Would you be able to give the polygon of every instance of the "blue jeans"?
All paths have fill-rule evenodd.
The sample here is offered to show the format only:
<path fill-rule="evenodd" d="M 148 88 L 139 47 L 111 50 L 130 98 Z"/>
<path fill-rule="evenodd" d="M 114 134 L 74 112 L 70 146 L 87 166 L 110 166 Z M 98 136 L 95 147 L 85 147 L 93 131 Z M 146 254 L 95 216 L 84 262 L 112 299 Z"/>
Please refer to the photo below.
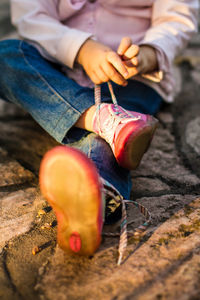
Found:
<path fill-rule="evenodd" d="M 126 198 L 130 198 L 131 184 L 130 172 L 122 168 L 118 165 L 108 144 L 96 134 L 80 129 L 73 127 L 83 112 L 94 104 L 94 90 L 89 88 L 83 87 L 65 75 L 61 70 L 61 66 L 50 62 L 44 59 L 34 47 L 23 41 L 15 40 L 0 41 L 0 98 L 19 105 L 32 115 L 32 116 L 44 129 L 60 143 L 69 145 L 77 148 L 84 152 L 95 164 L 101 176 L 115 186 L 116 189 Z M 159 109 L 162 102 L 162 99 L 157 92 L 144 84 L 136 81 L 130 81 L 126 88 L 113 84 L 114 90 L 119 104 L 126 109 L 154 115 Z M 110 95 L 106 84 L 102 84 L 102 102 L 111 102 Z"/>

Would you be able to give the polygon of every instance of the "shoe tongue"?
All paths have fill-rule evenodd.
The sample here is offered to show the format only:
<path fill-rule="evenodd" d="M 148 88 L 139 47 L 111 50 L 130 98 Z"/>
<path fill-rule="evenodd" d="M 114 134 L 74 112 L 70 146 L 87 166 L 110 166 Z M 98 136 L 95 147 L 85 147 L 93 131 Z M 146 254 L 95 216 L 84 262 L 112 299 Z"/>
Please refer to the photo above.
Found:
<path fill-rule="evenodd" d="M 103 104 L 98 105 L 96 111 L 93 121 L 93 131 L 98 134 L 108 142 L 111 146 L 112 147 L 114 146 L 113 142 L 116 136 L 117 136 L 124 125 L 130 122 L 138 120 L 141 118 L 140 114 L 134 114 L 131 112 L 127 111 L 119 106 L 118 105 L 110 104 L 103 103 Z"/>
<path fill-rule="evenodd" d="M 92 125 L 93 123 L 93 131 L 98 134 L 99 134 L 99 127 L 100 125 L 100 130 L 103 124 L 104 124 L 106 120 L 109 116 L 108 106 L 110 106 L 110 104 L 103 103 L 101 104 L 96 107 L 96 111 L 94 115 Z"/>

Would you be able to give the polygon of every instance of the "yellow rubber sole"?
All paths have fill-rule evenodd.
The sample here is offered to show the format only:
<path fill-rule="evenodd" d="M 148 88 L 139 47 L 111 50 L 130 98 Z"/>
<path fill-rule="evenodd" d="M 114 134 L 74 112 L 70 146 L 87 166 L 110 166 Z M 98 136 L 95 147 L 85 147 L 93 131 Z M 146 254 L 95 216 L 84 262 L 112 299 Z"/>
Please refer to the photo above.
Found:
<path fill-rule="evenodd" d="M 85 154 L 73 148 L 65 146 L 58 146 L 46 153 L 41 163 L 39 177 L 41 192 L 53 208 L 56 214 L 58 223 L 57 240 L 60 247 L 68 253 L 76 253 L 80 255 L 91 255 L 96 251 L 100 244 L 101 240 L 101 233 L 103 224 L 101 186 L 96 168 L 93 163 L 89 160 Z"/>

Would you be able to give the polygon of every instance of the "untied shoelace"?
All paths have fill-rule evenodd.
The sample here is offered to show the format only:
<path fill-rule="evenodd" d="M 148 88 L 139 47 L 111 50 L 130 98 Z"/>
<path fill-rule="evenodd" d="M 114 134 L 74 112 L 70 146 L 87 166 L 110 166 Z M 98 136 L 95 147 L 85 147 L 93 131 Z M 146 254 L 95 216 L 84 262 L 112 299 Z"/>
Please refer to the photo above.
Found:
<path fill-rule="evenodd" d="M 120 233 L 104 233 L 105 236 L 113 237 L 116 236 L 120 236 L 118 251 L 119 253 L 117 264 L 117 265 L 121 265 L 121 264 L 123 260 L 124 253 L 127 247 L 128 235 L 129 234 L 136 236 L 141 235 L 147 228 L 150 225 L 151 221 L 151 215 L 147 208 L 146 208 L 136 201 L 124 199 L 114 186 L 107 181 L 101 177 L 101 180 L 103 188 L 103 192 L 107 195 L 111 196 L 117 202 L 122 204 L 122 218 L 120 228 Z M 132 221 L 128 223 L 127 222 L 127 217 L 126 204 L 131 204 L 137 207 L 142 214 L 143 214 L 145 218 L 145 222 L 134 230 L 130 231 L 127 231 L 127 225 L 129 225 L 135 221 Z M 101 101 L 101 89 L 100 85 L 95 85 L 94 92 L 95 99 L 95 103 L 97 107 L 97 112 L 99 116 L 99 114 Z M 117 101 L 111 84 L 112 83 L 108 82 L 108 86 L 111 96 L 112 101 L 114 105 L 117 105 Z"/>

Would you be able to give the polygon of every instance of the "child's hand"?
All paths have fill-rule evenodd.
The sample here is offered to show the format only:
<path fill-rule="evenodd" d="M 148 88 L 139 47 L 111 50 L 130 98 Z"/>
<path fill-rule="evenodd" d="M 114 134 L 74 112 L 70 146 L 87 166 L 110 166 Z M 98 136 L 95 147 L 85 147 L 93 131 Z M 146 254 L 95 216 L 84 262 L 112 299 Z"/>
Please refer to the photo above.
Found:
<path fill-rule="evenodd" d="M 118 48 L 117 52 L 120 56 L 122 58 L 123 62 L 127 69 L 129 74 L 127 78 L 129 78 L 140 73 L 141 74 L 150 73 L 148 72 L 156 71 L 158 67 L 158 63 L 157 59 L 156 50 L 152 47 L 147 45 L 143 45 L 140 47 L 136 45 L 134 45 L 129 37 L 124 37 L 121 41 L 121 42 Z"/>
<path fill-rule="evenodd" d="M 123 86 L 127 85 L 127 81 L 125 79 L 129 74 L 125 65 L 122 60 L 118 54 L 108 47 L 100 43 L 90 39 L 89 38 L 82 46 L 77 56 L 76 61 L 83 66 L 85 71 L 92 81 L 96 84 L 100 84 L 107 81 L 111 80 L 116 83 Z"/>

